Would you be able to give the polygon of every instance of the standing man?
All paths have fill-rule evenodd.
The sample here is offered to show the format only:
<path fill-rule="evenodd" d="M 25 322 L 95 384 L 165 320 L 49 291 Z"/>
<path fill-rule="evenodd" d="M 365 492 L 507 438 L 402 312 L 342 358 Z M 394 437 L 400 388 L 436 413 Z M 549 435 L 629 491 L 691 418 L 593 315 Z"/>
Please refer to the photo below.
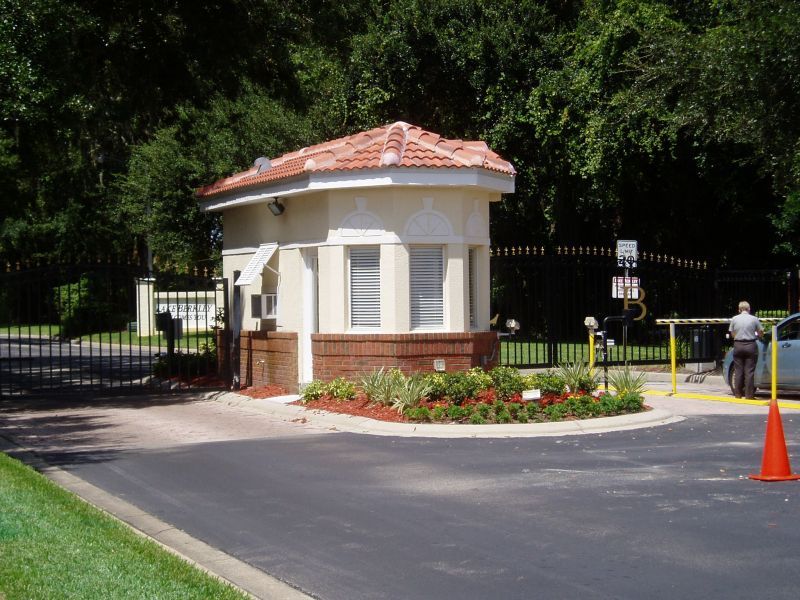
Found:
<path fill-rule="evenodd" d="M 756 364 L 758 357 L 758 348 L 755 340 L 763 335 L 763 329 L 758 318 L 750 314 L 750 304 L 746 301 L 741 301 L 738 306 L 739 314 L 731 319 L 729 327 L 729 332 L 734 342 L 733 356 L 734 366 L 734 394 L 736 398 L 746 397 L 750 399 L 754 398 L 755 388 L 754 377 Z"/>

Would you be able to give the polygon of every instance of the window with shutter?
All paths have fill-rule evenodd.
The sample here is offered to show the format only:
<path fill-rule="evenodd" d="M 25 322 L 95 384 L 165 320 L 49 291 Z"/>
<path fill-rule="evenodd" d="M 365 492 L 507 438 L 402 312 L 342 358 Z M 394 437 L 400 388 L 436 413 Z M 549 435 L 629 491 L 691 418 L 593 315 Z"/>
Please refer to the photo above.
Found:
<path fill-rule="evenodd" d="M 351 247 L 350 252 L 350 328 L 380 328 L 380 247 Z"/>
<path fill-rule="evenodd" d="M 410 321 L 411 329 L 433 329 L 442 328 L 444 324 L 444 278 L 443 247 L 410 247 Z"/>
<path fill-rule="evenodd" d="M 468 248 L 468 291 L 469 313 L 469 325 L 473 330 L 476 326 L 476 248 Z"/>

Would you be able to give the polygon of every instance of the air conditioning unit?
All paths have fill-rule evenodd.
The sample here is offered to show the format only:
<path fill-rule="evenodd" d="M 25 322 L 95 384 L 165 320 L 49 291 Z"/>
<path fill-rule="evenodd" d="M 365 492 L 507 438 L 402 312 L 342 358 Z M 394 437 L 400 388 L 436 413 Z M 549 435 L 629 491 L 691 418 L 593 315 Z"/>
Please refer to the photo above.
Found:
<path fill-rule="evenodd" d="M 270 294 L 259 294 L 251 295 L 251 317 L 261 319 L 273 319 L 277 318 L 277 294 L 272 293 Z"/>

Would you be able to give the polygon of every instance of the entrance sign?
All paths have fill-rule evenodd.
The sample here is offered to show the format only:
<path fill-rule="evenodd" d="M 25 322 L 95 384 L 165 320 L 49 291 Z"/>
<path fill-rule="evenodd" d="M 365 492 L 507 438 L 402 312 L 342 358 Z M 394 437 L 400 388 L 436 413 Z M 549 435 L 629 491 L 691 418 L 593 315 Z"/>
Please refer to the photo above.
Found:
<path fill-rule="evenodd" d="M 629 299 L 638 300 L 639 298 L 640 281 L 638 277 L 612 277 L 612 298 L 617 299 Z"/>
<path fill-rule="evenodd" d="M 637 268 L 638 252 L 638 242 L 635 240 L 617 240 L 617 258 L 618 266 L 626 268 Z"/>

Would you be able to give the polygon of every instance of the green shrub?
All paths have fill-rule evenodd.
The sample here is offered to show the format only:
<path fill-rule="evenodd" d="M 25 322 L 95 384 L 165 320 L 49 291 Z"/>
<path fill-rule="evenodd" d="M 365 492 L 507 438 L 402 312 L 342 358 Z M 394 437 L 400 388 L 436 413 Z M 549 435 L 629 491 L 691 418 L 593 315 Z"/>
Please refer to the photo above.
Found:
<path fill-rule="evenodd" d="M 491 405 L 484 403 L 479 403 L 475 405 L 475 412 L 480 415 L 484 419 L 488 419 L 493 410 Z"/>
<path fill-rule="evenodd" d="M 543 395 L 547 394 L 554 395 L 562 395 L 566 390 L 566 384 L 564 378 L 550 370 L 546 372 L 524 376 L 525 389 L 539 389 Z"/>
<path fill-rule="evenodd" d="M 521 410 L 517 413 L 516 417 L 516 421 L 522 424 L 527 423 L 529 422 L 528 414 L 525 410 Z"/>
<path fill-rule="evenodd" d="M 447 416 L 452 420 L 456 421 L 460 420 L 465 417 L 465 411 L 459 405 L 453 404 L 448 407 L 447 412 Z"/>
<path fill-rule="evenodd" d="M 513 419 L 517 419 L 518 415 L 521 411 L 522 405 L 518 403 L 509 403 L 506 407 Z"/>
<path fill-rule="evenodd" d="M 482 417 L 480 413 L 476 411 L 469 417 L 469 423 L 478 425 L 487 423 L 486 418 Z"/>
<path fill-rule="evenodd" d="M 205 345 L 201 345 L 201 351 L 197 353 L 185 353 L 177 352 L 173 354 L 171 358 L 166 354 L 158 356 L 152 365 L 153 373 L 156 377 L 163 378 L 173 377 L 190 378 L 215 373 L 217 366 L 217 355 L 216 350 Z"/>
<path fill-rule="evenodd" d="M 498 398 L 506 400 L 516 394 L 520 394 L 525 388 L 525 382 L 517 369 L 510 367 L 500 366 L 491 370 L 489 374 L 496 393 Z"/>
<path fill-rule="evenodd" d="M 312 401 L 317 400 L 327 393 L 327 386 L 325 382 L 318 380 L 313 380 L 302 389 L 301 401 L 305 403 Z"/>
<path fill-rule="evenodd" d="M 360 384 L 365 394 L 370 401 L 386 406 L 392 405 L 396 400 L 401 388 L 405 385 L 405 378 L 402 373 L 397 369 L 391 369 L 386 371 L 382 368 L 379 370 L 363 375 L 360 380 Z"/>
<path fill-rule="evenodd" d="M 396 410 L 402 415 L 406 409 L 416 407 L 422 399 L 426 398 L 430 392 L 430 385 L 424 376 L 418 374 L 411 377 L 403 378 L 402 382 L 398 387 L 397 394 L 392 406 Z"/>
<path fill-rule="evenodd" d="M 558 366 L 558 373 L 563 379 L 569 390 L 574 393 L 580 392 L 591 393 L 597 389 L 597 377 L 591 371 L 587 363 L 576 362 L 574 363 L 565 363 Z"/>
<path fill-rule="evenodd" d="M 429 373 L 425 375 L 427 381 L 430 387 L 429 397 L 434 401 L 439 400 L 445 397 L 447 393 L 447 374 L 437 372 L 435 373 Z"/>
<path fill-rule="evenodd" d="M 525 410 L 530 421 L 531 419 L 536 421 L 541 420 L 542 416 L 542 410 L 539 404 L 535 402 L 530 402 L 525 406 Z"/>
<path fill-rule="evenodd" d="M 618 394 L 619 401 L 621 406 L 621 410 L 625 412 L 640 412 L 644 406 L 644 398 L 639 393 L 633 392 L 629 392 L 625 394 Z"/>
<path fill-rule="evenodd" d="M 581 419 L 597 416 L 601 411 L 599 403 L 591 396 L 583 395 L 585 396 L 572 397 L 568 398 L 563 404 L 566 408 L 569 414 Z"/>
<path fill-rule="evenodd" d="M 356 396 L 356 389 L 355 384 L 342 377 L 338 377 L 326 385 L 325 392 L 334 398 L 341 400 L 353 400 Z"/>
<path fill-rule="evenodd" d="M 406 411 L 406 415 L 409 420 L 416 421 L 430 421 L 432 416 L 430 411 L 426 406 L 417 407 L 411 408 Z"/>
<path fill-rule="evenodd" d="M 603 414 L 610 416 L 621 413 L 622 411 L 622 400 L 620 397 L 607 393 L 599 397 L 599 403 Z"/>
<path fill-rule="evenodd" d="M 60 326 L 60 334 L 64 337 L 71 338 L 94 332 L 118 331 L 124 328 L 128 320 L 127 314 L 119 307 L 124 306 L 125 289 L 111 282 L 89 274 L 82 274 L 77 282 L 63 285 L 53 288 L 53 299 Z"/>
<path fill-rule="evenodd" d="M 498 413 L 496 413 L 495 422 L 504 424 L 512 422 L 512 418 L 510 412 L 507 410 L 503 410 Z"/>
<path fill-rule="evenodd" d="M 446 398 L 457 404 L 462 404 L 465 400 L 476 397 L 479 392 L 489 389 L 492 385 L 492 378 L 480 368 L 476 367 L 465 372 L 439 373 L 432 373 L 425 376 L 431 388 L 430 398 L 434 400 Z"/>
<path fill-rule="evenodd" d="M 435 421 L 442 421 L 444 418 L 447 411 L 447 407 L 440 405 L 434 407 L 432 411 L 432 419 Z"/>
<path fill-rule="evenodd" d="M 542 410 L 547 419 L 553 421 L 559 421 L 564 419 L 569 413 L 569 408 L 563 403 L 558 403 L 549 405 Z"/>
<path fill-rule="evenodd" d="M 645 373 L 636 374 L 627 366 L 622 369 L 613 369 L 608 372 L 608 381 L 615 389 L 618 395 L 625 395 L 629 393 L 639 394 L 644 390 L 647 380 Z"/>

